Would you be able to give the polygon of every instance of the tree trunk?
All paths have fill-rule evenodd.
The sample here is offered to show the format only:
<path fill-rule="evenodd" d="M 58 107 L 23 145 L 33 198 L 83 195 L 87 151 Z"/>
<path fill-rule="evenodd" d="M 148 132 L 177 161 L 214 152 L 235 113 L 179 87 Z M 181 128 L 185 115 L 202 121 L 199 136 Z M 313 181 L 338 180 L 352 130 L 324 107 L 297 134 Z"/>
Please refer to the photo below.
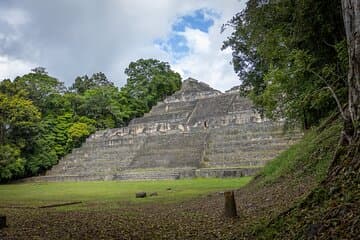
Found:
<path fill-rule="evenodd" d="M 225 209 L 224 213 L 226 217 L 235 217 L 237 216 L 236 205 L 234 196 L 234 192 L 233 191 L 229 191 L 224 193 L 225 199 Z"/>
<path fill-rule="evenodd" d="M 350 144 L 354 141 L 358 140 L 359 135 L 360 107 L 360 0 L 342 0 L 342 9 L 347 41 L 348 47 L 349 65 L 348 76 L 347 83 L 348 81 L 348 99 L 347 120 L 345 120 L 345 127 L 344 132 Z"/>
<path fill-rule="evenodd" d="M 6 216 L 4 215 L 0 215 L 0 229 L 5 228 L 7 226 L 6 223 Z"/>

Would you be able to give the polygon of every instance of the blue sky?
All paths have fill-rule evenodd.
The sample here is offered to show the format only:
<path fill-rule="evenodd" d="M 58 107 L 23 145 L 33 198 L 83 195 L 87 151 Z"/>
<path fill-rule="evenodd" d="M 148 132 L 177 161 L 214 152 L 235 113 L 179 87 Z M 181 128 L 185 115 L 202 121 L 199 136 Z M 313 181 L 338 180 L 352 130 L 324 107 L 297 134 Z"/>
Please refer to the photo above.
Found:
<path fill-rule="evenodd" d="M 156 0 L 152 1 L 138 0 L 90 0 L 54 0 L 50 1 L 30 0 L 0 0 L 0 79 L 11 78 L 28 73 L 31 68 L 38 66 L 44 66 L 49 73 L 69 85 L 73 82 L 76 76 L 103 71 L 117 86 L 122 86 L 126 81 L 124 70 L 131 61 L 135 61 L 140 58 L 154 58 L 164 61 L 169 62 L 172 68 L 181 74 L 183 78 L 192 77 L 205 82 L 218 89 L 225 90 L 240 83 L 230 64 L 231 58 L 231 50 L 220 51 L 222 43 L 230 32 L 220 33 L 221 26 L 244 7 L 244 1 L 232 0 Z"/>
<path fill-rule="evenodd" d="M 214 9 L 198 9 L 194 11 L 180 17 L 175 20 L 171 27 L 171 31 L 168 36 L 164 38 L 155 40 L 154 43 L 158 45 L 163 50 L 168 53 L 173 57 L 175 61 L 189 54 L 190 50 L 187 39 L 183 35 L 186 29 L 196 29 L 205 33 L 209 33 L 209 28 L 213 26 L 216 19 L 220 18 L 220 14 L 216 13 Z"/>
<path fill-rule="evenodd" d="M 204 32 L 208 32 L 210 27 L 215 24 L 214 23 L 214 19 L 220 17 L 220 14 L 216 13 L 215 10 L 211 9 L 198 9 L 186 15 L 180 17 L 176 20 L 172 26 L 172 30 L 175 32 L 182 32 L 184 31 L 186 27 L 196 29 L 198 29 Z"/>

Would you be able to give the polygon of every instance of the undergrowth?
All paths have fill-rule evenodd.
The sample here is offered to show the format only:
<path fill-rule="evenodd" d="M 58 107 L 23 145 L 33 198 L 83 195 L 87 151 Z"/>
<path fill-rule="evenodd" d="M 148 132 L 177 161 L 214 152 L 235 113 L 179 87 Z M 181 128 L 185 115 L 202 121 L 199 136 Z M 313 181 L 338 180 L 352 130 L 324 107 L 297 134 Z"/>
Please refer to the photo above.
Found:
<path fill-rule="evenodd" d="M 324 127 L 309 131 L 301 141 L 293 146 L 271 162 L 267 164 L 256 181 L 260 184 L 272 184 L 277 181 L 281 181 L 282 177 L 286 176 L 289 179 L 296 179 L 300 180 L 307 176 L 312 176 L 317 180 L 318 184 L 304 199 L 266 223 L 257 224 L 247 230 L 244 235 L 248 239 L 357 239 L 360 233 L 360 180 L 359 169 L 350 167 L 349 170 L 345 167 L 343 172 L 339 172 L 336 176 L 329 179 L 329 169 L 337 147 L 342 127 L 338 120 Z M 355 154 L 342 156 L 343 161 L 359 161 L 358 151 L 360 146 L 357 144 Z"/>
<path fill-rule="evenodd" d="M 321 181 L 325 176 L 333 155 L 340 135 L 341 127 L 341 123 L 336 123 L 321 132 L 314 128 L 314 129 L 309 130 L 301 141 L 293 145 L 287 150 L 282 153 L 272 161 L 265 165 L 259 176 L 259 183 L 270 184 L 281 177 L 290 174 L 295 176 L 293 177 L 301 177 L 305 174 L 315 176 L 317 181 Z"/>

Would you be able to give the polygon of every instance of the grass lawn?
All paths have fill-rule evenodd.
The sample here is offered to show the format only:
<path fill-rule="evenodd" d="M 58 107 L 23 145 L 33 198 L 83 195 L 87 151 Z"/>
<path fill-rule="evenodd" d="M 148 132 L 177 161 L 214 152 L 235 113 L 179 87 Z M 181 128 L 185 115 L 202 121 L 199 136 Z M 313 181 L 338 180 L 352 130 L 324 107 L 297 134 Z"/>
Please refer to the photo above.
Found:
<path fill-rule="evenodd" d="M 95 203 L 110 203 L 114 202 L 145 203 L 149 202 L 170 203 L 188 199 L 207 194 L 211 192 L 240 188 L 250 181 L 251 177 L 243 177 L 241 178 L 230 178 L 226 179 L 214 178 L 203 178 L 193 179 L 171 180 L 147 181 L 109 181 L 87 182 L 65 182 L 43 183 L 32 183 L 16 184 L 0 185 L 0 207 L 15 206 L 29 206 L 33 207 L 50 204 L 77 201 L 81 201 L 88 204 Z M 157 192 L 158 196 L 139 199 L 135 199 L 135 192 L 145 191 L 148 195 L 152 192 Z M 166 189 L 171 188 L 171 190 Z"/>

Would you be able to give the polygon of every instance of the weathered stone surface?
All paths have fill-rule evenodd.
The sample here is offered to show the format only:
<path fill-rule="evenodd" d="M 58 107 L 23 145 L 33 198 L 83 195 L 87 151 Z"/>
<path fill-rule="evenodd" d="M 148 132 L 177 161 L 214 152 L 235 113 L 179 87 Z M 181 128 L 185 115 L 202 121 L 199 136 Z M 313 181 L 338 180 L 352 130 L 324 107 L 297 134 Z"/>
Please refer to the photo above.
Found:
<path fill-rule="evenodd" d="M 28 181 L 67 181 L 104 180 L 153 179 L 175 179 L 200 176 L 224 177 L 231 176 L 244 176 L 253 174 L 269 160 L 302 136 L 299 131 L 284 133 L 283 128 L 283 122 L 274 122 L 261 118 L 259 114 L 255 112 L 250 101 L 240 96 L 235 89 L 226 93 L 222 93 L 205 84 L 191 78 L 183 82 L 182 89 L 155 106 L 144 117 L 133 119 L 127 127 L 99 131 L 90 136 L 82 146 L 66 156 L 43 177 L 29 179 Z"/>

